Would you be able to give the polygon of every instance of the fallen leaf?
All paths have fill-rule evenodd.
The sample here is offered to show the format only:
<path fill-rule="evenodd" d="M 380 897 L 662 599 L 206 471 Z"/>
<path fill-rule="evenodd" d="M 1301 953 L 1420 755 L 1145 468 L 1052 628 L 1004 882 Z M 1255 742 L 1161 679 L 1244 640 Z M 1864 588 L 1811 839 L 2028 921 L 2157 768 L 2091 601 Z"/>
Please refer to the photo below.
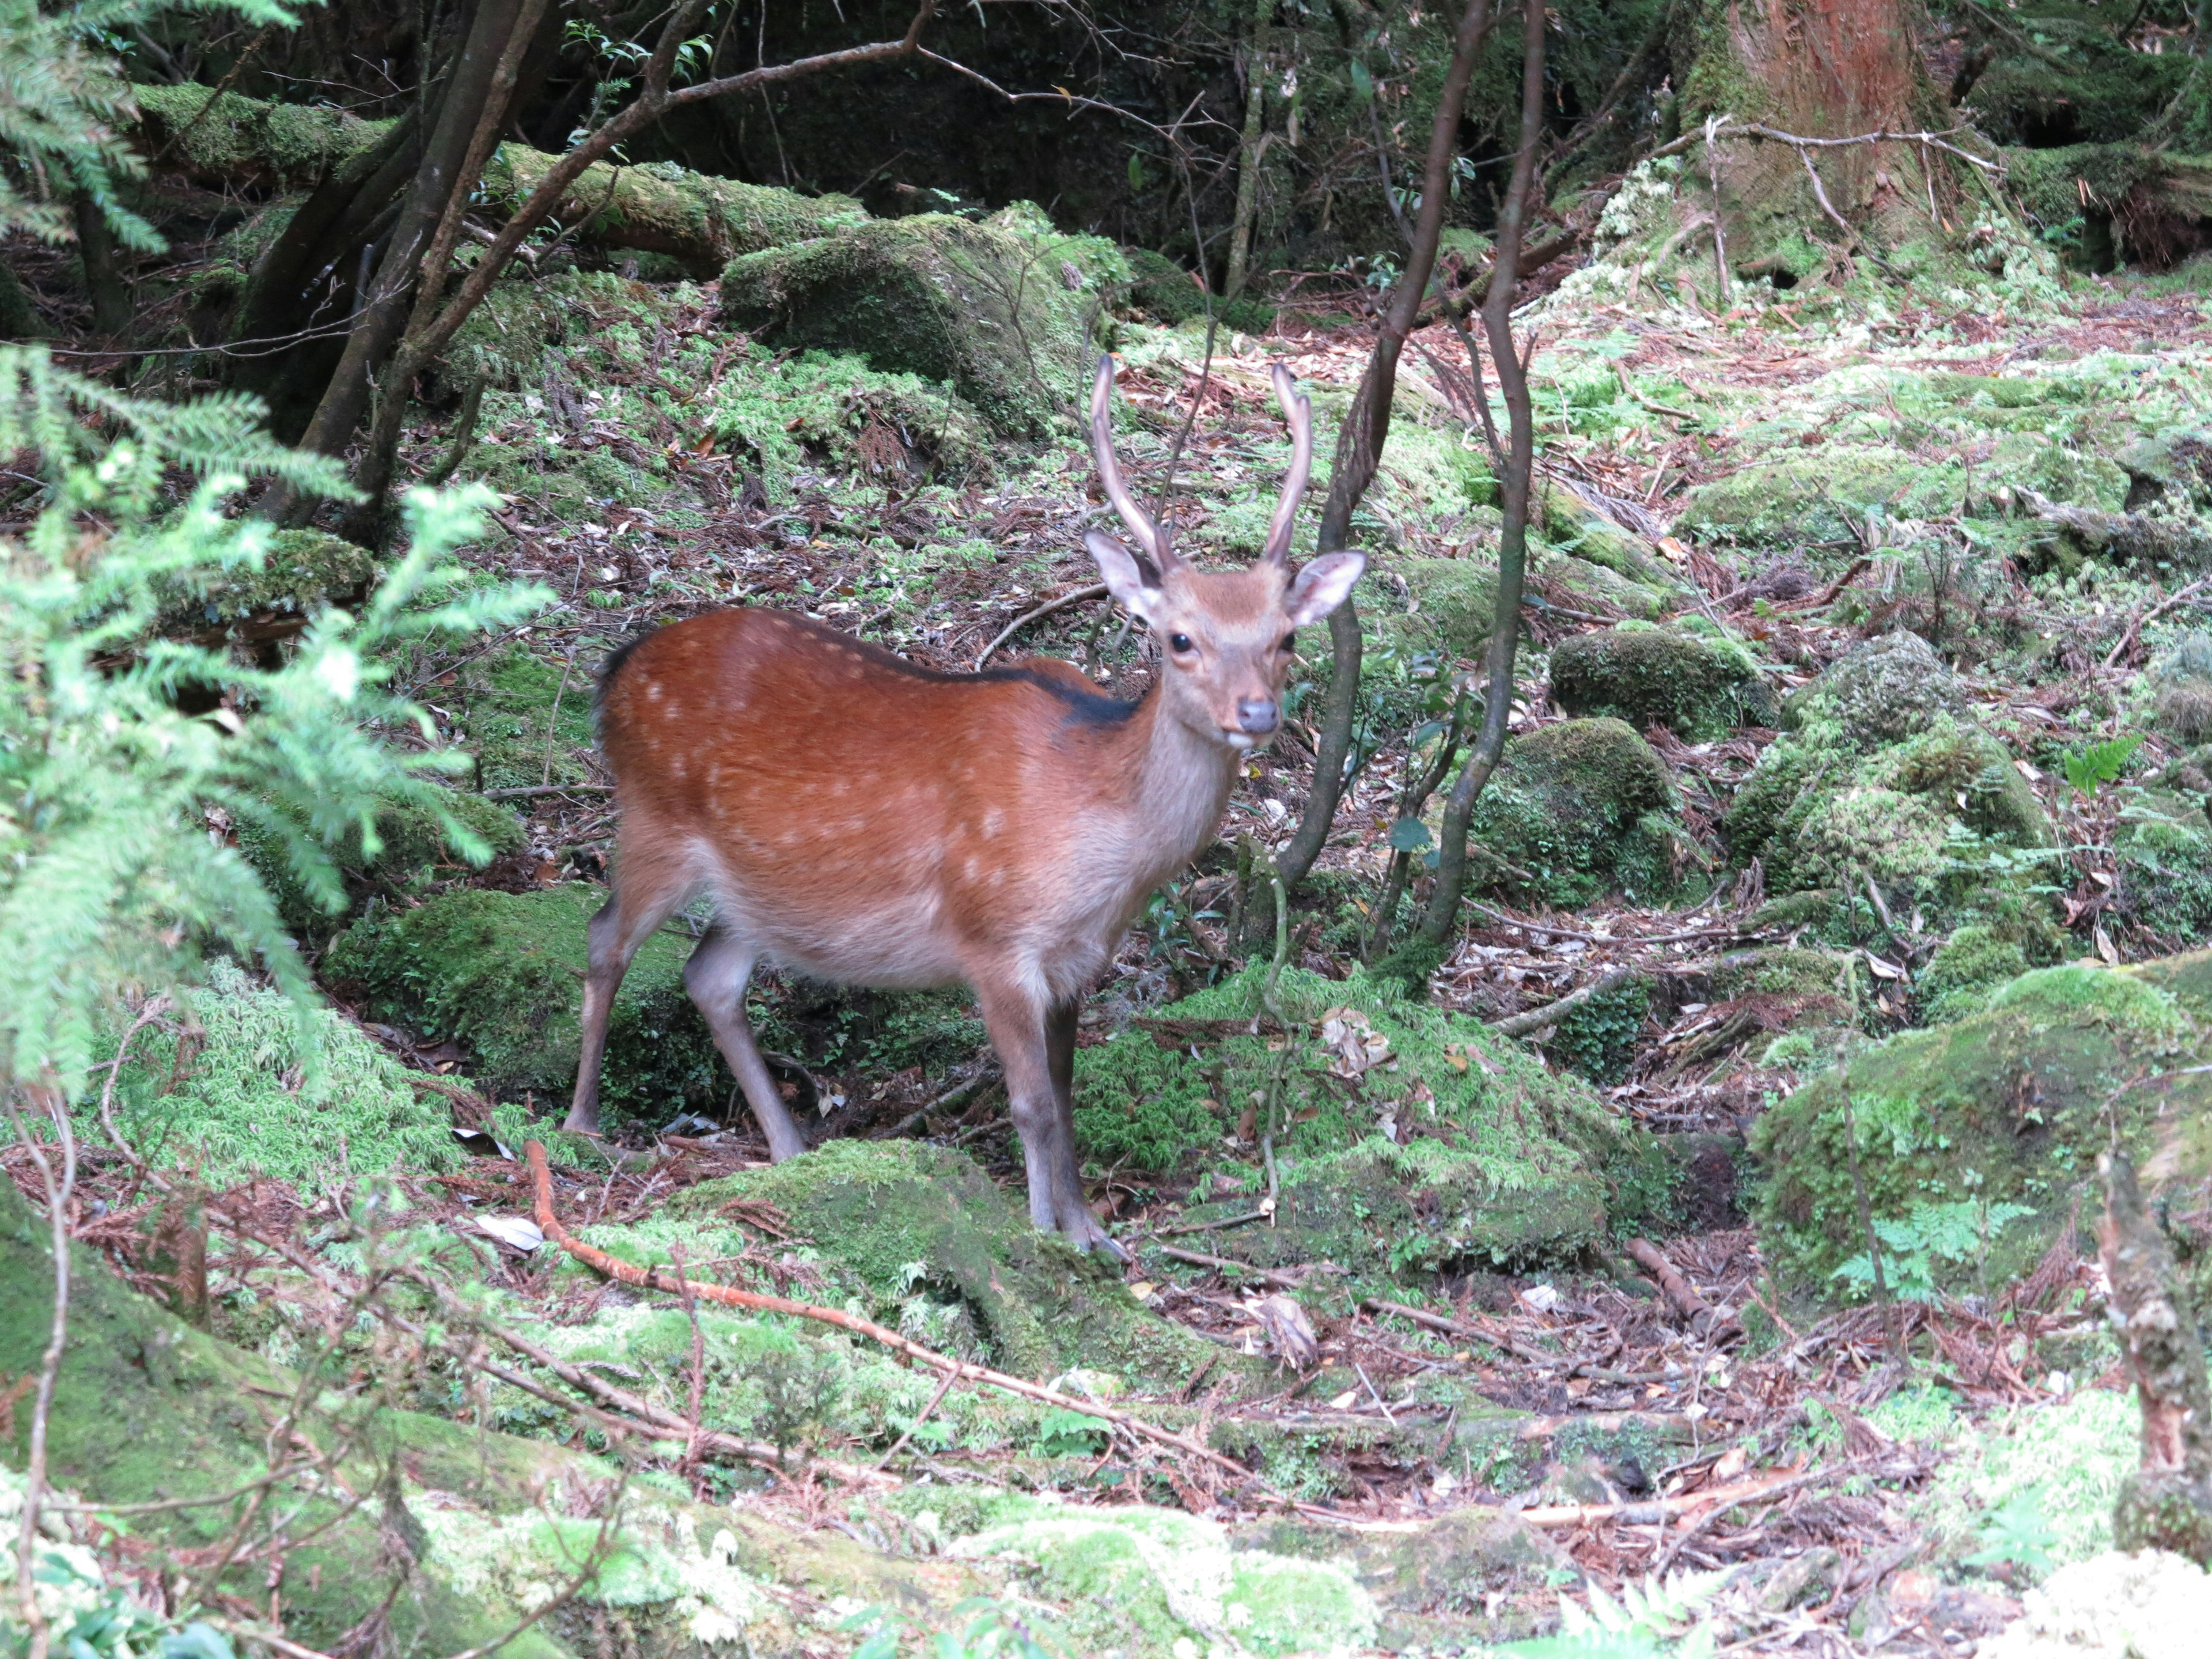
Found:
<path fill-rule="evenodd" d="M 480 1216 L 474 1218 L 478 1230 L 501 1243 L 525 1254 L 538 1250 L 544 1242 L 543 1232 L 535 1222 L 521 1217 Z"/>

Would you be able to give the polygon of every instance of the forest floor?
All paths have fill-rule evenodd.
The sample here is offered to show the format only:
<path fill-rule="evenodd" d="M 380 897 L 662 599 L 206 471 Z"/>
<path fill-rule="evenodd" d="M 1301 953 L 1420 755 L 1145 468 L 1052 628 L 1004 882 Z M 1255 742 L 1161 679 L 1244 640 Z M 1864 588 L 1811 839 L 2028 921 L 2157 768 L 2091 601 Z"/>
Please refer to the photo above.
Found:
<path fill-rule="evenodd" d="M 1709 990 L 1721 955 L 1798 939 L 1719 834 L 1730 799 L 1777 731 L 1745 724 L 1695 743 L 1654 724 L 1646 734 L 1680 790 L 1689 902 L 1547 902 L 1508 883 L 1486 890 L 1430 988 L 1437 1006 L 1491 1022 L 1631 967 L 1655 988 L 1590 1080 L 1612 1112 L 1655 1132 L 1714 1135 L 1723 1150 L 1693 1165 L 1674 1225 L 1541 1273 L 1456 1266 L 1405 1293 L 1326 1259 L 1255 1267 L 1237 1245 L 1273 1220 L 1200 1208 L 1266 1185 L 1249 1131 L 1160 1169 L 1099 1168 L 1095 1197 L 1133 1252 L 1136 1300 L 1224 1358 L 1174 1389 L 1098 1388 L 1135 1416 L 1263 1447 L 1249 1481 L 1097 1421 L 992 1413 L 898 1397 L 808 1420 L 791 1471 L 676 1467 L 692 1490 L 903 1555 L 937 1552 L 912 1504 L 823 1470 L 886 1465 L 933 1492 L 1052 1492 L 1073 1505 L 1166 1504 L 1237 1529 L 1299 1516 L 1346 1548 L 1481 1504 L 1515 1512 L 1545 1540 L 1536 1567 L 1406 1601 L 1394 1650 L 1447 1650 L 1548 1625 L 1561 1592 L 1735 1568 L 1686 1595 L 1673 1631 L 1708 1619 L 1732 1652 L 1966 1654 L 2014 1619 L 2035 1576 L 2108 1547 L 2109 1492 L 2133 1456 L 2134 1411 L 2070 1231 L 2030 1272 L 1983 1294 L 1834 1308 L 1774 1278 L 1753 1226 L 1742 1136 L 1803 1075 L 1762 1055 L 1790 1024 Z M 944 478 L 927 466 L 908 406 L 879 399 L 816 432 L 794 401 L 790 452 L 771 456 L 717 393 L 740 343 L 716 321 L 711 287 L 647 290 L 610 278 L 577 297 L 596 317 L 487 398 L 469 464 L 504 493 L 475 558 L 487 575 L 550 582 L 558 610 L 467 657 L 407 665 L 416 690 L 523 817 L 522 838 L 483 872 L 447 866 L 421 891 L 532 891 L 603 877 L 615 821 L 583 716 L 592 664 L 623 636 L 733 599 L 794 606 L 945 671 L 1034 649 L 1075 657 L 1117 694 L 1145 684 L 1144 653 L 1089 588 L 1090 460 L 1071 440 Z M 1542 471 L 1656 547 L 1698 612 L 1753 645 L 1779 699 L 1871 635 L 1907 624 L 1932 634 L 2073 848 L 2061 893 L 2068 957 L 2132 962 L 2192 942 L 2154 917 L 2115 908 L 2111 801 L 2063 788 L 2058 756 L 2132 726 L 2144 662 L 2191 617 L 2197 587 L 2117 570 L 2099 585 L 1992 574 L 1937 513 L 1844 515 L 1843 546 L 1784 549 L 1682 511 L 1741 473 L 1821 450 L 1855 420 L 1909 465 L 1956 465 L 1960 450 L 1911 389 L 2006 376 L 2071 377 L 2067 443 L 2090 449 L 2112 405 L 2161 398 L 2212 423 L 2212 312 L 2184 279 L 2081 282 L 2063 309 L 1912 308 L 1876 321 L 1777 303 L 1717 318 L 1690 301 L 1537 308 Z M 1201 550 L 1229 544 L 1274 489 L 1284 450 L 1264 372 L 1281 361 L 1325 403 L 1357 381 L 1370 337 L 1350 318 L 1286 319 L 1264 337 L 1129 326 L 1122 345 L 1139 488 L 1156 487 L 1177 424 L 1200 403 L 1180 459 L 1182 533 Z M 467 1267 L 532 1330 L 617 1330 L 636 1309 L 678 1304 L 575 1270 L 533 1229 L 527 1175 L 468 1079 L 470 1045 L 385 1016 L 334 981 L 339 1006 L 410 1069 L 454 1079 L 455 1117 L 477 1157 L 454 1172 L 395 1171 L 416 1226 L 476 1241 Z M 770 1046 L 793 1053 L 823 1140 L 926 1132 L 1018 1193 L 1020 1165 L 976 1033 L 916 1060 L 829 1005 L 770 986 Z M 1452 670 L 1410 651 L 1379 659 L 1377 700 L 1289 963 L 1336 982 L 1358 971 L 1419 726 Z M 1476 447 L 1454 337 L 1433 329 L 1407 359 L 1400 463 L 1358 521 L 1382 552 L 1360 595 L 1378 614 L 1423 614 L 1422 562 L 1464 556 L 1491 521 L 1438 479 Z M 759 1171 L 766 1152 L 749 1122 L 691 1113 L 599 1156 L 555 1139 L 560 1219 L 602 1243 L 664 1246 L 686 1192 Z M 310 1247 L 345 1214 L 344 1196 L 262 1180 L 217 1212 L 207 1286 L 219 1331 L 276 1357 L 332 1292 L 288 1269 L 266 1239 Z M 1086 1048 L 1224 976 L 1234 872 L 1218 853 L 1153 904 L 1085 1018 Z M 698 1273 L 830 1302 L 837 1249 L 768 1199 L 719 1210 L 732 1249 Z M 1307 798 L 1314 703 L 1240 783 L 1221 840 L 1280 845 Z M 1918 1025 L 1911 981 L 1942 941 L 1917 915 L 1859 939 L 1868 1038 Z M 1516 733 L 1558 722 L 1544 669 L 1553 645 L 1632 613 L 1547 580 L 1539 566 Z M 160 1290 L 133 1238 L 150 1206 L 130 1164 L 111 1158 L 89 1175 L 84 1237 Z M 608 1349 L 608 1370 L 683 1407 L 685 1366 Z M 468 1410 L 470 1387 L 418 1355 L 414 1398 Z M 1304 1306 L 1317 1355 L 1293 1366 L 1273 1292 Z M 409 460 L 427 468 L 453 436 L 433 425 L 411 438 Z M 494 769 L 484 709 L 520 710 Z M 1049 1575 L 1024 1582 L 1047 1605 L 1081 1600 Z M 1996 637 L 2043 641 L 2032 674 Z M 1488 1413 L 1496 1434 L 1471 1441 L 1462 1421 Z M 2154 733 L 2143 765 L 2181 752 Z"/>

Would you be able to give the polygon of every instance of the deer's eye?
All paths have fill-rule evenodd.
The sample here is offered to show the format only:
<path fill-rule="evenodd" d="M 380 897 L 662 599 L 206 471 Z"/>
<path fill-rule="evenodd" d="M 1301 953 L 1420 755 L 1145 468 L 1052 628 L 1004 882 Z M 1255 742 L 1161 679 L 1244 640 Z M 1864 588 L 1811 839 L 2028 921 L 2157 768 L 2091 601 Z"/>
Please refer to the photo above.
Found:
<path fill-rule="evenodd" d="M 1181 633 L 1174 633 L 1170 637 L 1169 642 L 1171 649 L 1177 653 L 1188 653 L 1194 649 L 1193 642 L 1187 635 Z"/>
<path fill-rule="evenodd" d="M 1295 650 L 1296 635 L 1294 631 L 1284 636 L 1279 647 L 1284 653 L 1290 653 Z"/>

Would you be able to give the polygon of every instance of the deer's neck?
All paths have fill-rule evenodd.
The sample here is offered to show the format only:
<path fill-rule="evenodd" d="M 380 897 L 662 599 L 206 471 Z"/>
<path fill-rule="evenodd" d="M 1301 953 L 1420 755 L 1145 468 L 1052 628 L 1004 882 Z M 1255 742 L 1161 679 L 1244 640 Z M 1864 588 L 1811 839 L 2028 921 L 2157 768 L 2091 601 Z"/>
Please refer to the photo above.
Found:
<path fill-rule="evenodd" d="M 1147 889 L 1178 871 L 1201 850 L 1216 832 L 1237 775 L 1241 753 L 1186 724 L 1168 704 L 1168 693 L 1156 685 L 1133 719 L 1128 819 L 1143 851 L 1141 877 Z"/>

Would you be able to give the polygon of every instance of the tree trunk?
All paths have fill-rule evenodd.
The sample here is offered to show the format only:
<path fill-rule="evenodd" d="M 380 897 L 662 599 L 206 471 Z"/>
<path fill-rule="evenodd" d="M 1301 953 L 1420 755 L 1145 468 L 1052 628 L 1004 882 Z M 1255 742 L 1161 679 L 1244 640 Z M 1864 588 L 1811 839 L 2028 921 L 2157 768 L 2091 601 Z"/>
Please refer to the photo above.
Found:
<path fill-rule="evenodd" d="M 1680 95 L 1680 130 L 1688 135 L 1711 121 L 1758 122 L 1800 137 L 1833 139 L 1882 131 L 1942 131 L 1954 124 L 1948 102 L 1929 77 L 1915 42 L 1917 10 L 1902 0 L 1683 0 L 1672 69 Z M 1782 143 L 1723 140 L 1686 158 L 1685 174 L 1705 186 L 1709 209 L 1716 204 L 1729 264 L 1743 274 L 1786 268 L 1796 279 L 1863 252 L 1874 257 L 1905 240 L 1945 235 L 1943 210 L 1956 202 L 1960 182 L 1938 153 L 1901 141 L 1804 149 Z"/>
<path fill-rule="evenodd" d="M 2161 1231 L 2146 1208 L 2131 1163 L 2123 1155 L 2109 1152 L 2100 1158 L 2108 1201 L 2100 1231 L 2100 1251 L 2127 1365 L 2135 1382 L 2142 1416 L 2141 1462 L 2121 1490 L 2113 1520 L 2115 1544 L 2124 1551 L 2157 1547 L 2212 1565 L 2212 1395 L 2200 1331 L 2185 1281 Z"/>
<path fill-rule="evenodd" d="M 374 378 L 398 342 L 413 301 L 416 269 L 457 188 L 466 188 L 465 161 L 526 0 L 478 0 L 460 50 L 450 67 L 434 119 L 428 125 L 413 185 L 402 204 L 337 365 L 301 440 L 301 447 L 325 454 L 342 453 L 367 411 Z"/>
<path fill-rule="evenodd" d="M 1259 179 L 1264 137 L 1265 80 L 1267 70 L 1264 44 L 1275 0 L 1256 0 L 1245 74 L 1245 105 L 1240 143 L 1238 180 L 1224 294 L 1231 301 L 1239 298 L 1247 283 L 1249 250 L 1257 209 Z"/>

